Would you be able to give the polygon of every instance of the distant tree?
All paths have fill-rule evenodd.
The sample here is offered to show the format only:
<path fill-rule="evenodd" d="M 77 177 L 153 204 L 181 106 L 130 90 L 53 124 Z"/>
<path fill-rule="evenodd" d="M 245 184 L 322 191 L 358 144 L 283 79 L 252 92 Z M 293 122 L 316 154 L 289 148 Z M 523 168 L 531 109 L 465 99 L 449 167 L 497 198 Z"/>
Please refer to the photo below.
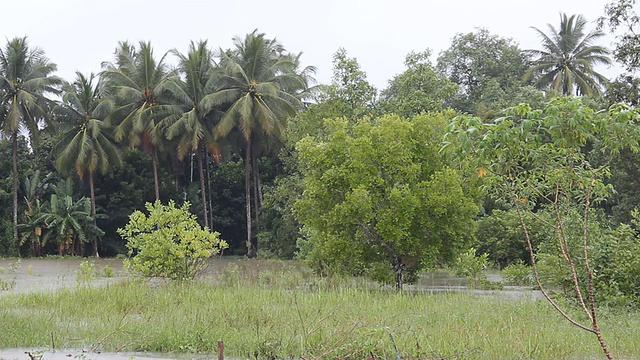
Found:
<path fill-rule="evenodd" d="M 582 95 L 597 95 L 601 93 L 601 87 L 608 82 L 607 78 L 593 69 L 597 65 L 608 65 L 612 63 L 609 57 L 610 52 L 605 47 L 593 44 L 605 34 L 600 30 L 596 30 L 586 33 L 586 19 L 581 15 L 571 15 L 561 14 L 560 27 L 557 29 L 548 23 L 548 34 L 534 27 L 533 28 L 541 37 L 543 50 L 527 50 L 528 54 L 532 55 L 535 59 L 532 65 L 525 74 L 526 80 L 533 80 L 540 89 L 548 88 L 560 92 L 565 95 L 573 94 Z"/>
<path fill-rule="evenodd" d="M 457 90 L 457 86 L 435 70 L 429 60 L 430 52 L 426 50 L 419 53 L 412 52 L 405 57 L 406 70 L 389 81 L 388 87 L 382 91 L 379 103 L 380 109 L 387 113 L 395 113 L 405 117 L 411 117 L 422 112 L 439 111 L 444 109 Z"/>
<path fill-rule="evenodd" d="M 331 84 L 323 88 L 324 93 L 319 100 L 323 102 L 327 101 L 332 102 L 338 102 L 342 104 L 342 115 L 356 120 L 360 117 L 370 114 L 375 104 L 377 94 L 377 90 L 368 81 L 365 72 L 361 69 L 357 59 L 348 57 L 347 52 L 344 48 L 339 48 L 333 56 L 333 75 Z"/>
<path fill-rule="evenodd" d="M 615 59 L 626 67 L 627 73 L 621 75 L 607 87 L 606 97 L 611 104 L 620 101 L 636 106 L 640 105 L 640 78 L 638 78 L 636 73 L 640 65 L 640 35 L 638 31 L 640 28 L 640 18 L 634 9 L 636 0 L 618 0 L 610 3 L 605 7 L 605 16 L 598 18 L 598 28 L 603 29 L 606 25 L 610 29 L 611 33 L 615 34 L 617 40 L 613 54 Z"/>
<path fill-rule="evenodd" d="M 175 74 L 171 72 L 164 61 L 166 55 L 157 60 L 154 56 L 151 44 L 147 42 L 140 42 L 138 50 L 127 42 L 122 42 L 116 50 L 114 63 L 104 63 L 101 74 L 108 92 L 114 98 L 116 105 L 114 109 L 107 118 L 107 123 L 115 128 L 114 134 L 117 141 L 125 140 L 131 148 L 140 144 L 144 151 L 150 155 L 152 160 L 156 200 L 160 198 L 160 189 L 158 177 L 158 152 L 165 144 L 164 137 L 157 126 L 158 122 L 164 117 L 176 112 L 175 105 L 168 102 L 165 84 L 173 80 Z"/>
<path fill-rule="evenodd" d="M 640 34 L 637 33 L 640 26 L 640 18 L 634 9 L 635 0 L 617 0 L 608 4 L 605 8 L 605 16 L 598 18 L 598 25 L 600 29 L 607 25 L 614 34 L 620 30 L 623 32 L 617 35 L 617 40 L 616 47 L 613 53 L 616 60 L 620 62 L 626 66 L 628 72 L 635 72 L 640 66 Z"/>
<path fill-rule="evenodd" d="M 96 172 L 103 174 L 122 164 L 118 145 L 112 135 L 112 129 L 104 121 L 113 107 L 112 99 L 105 98 L 103 84 L 95 78 L 94 73 L 87 77 L 80 73 L 76 73 L 77 77 L 73 84 L 64 87 L 63 102 L 58 111 L 61 117 L 65 119 L 63 123 L 66 127 L 64 135 L 54 149 L 56 160 L 56 167 L 59 172 L 67 176 L 74 173 L 82 180 L 87 176 L 90 190 L 91 214 L 95 226 L 96 212 L 96 200 L 94 182 L 94 176 Z M 98 250 L 97 238 L 91 238 L 94 256 L 99 257 Z"/>
<path fill-rule="evenodd" d="M 186 55 L 180 53 L 175 50 L 171 52 L 178 57 L 179 63 L 178 68 L 183 78 L 167 84 L 167 88 L 180 106 L 180 112 L 164 119 L 161 125 L 165 130 L 167 139 L 177 139 L 177 154 L 179 159 L 183 159 L 187 154 L 195 154 L 197 159 L 200 187 L 200 194 L 203 207 L 203 219 L 205 226 L 210 226 L 207 202 L 207 189 L 205 185 L 204 159 L 208 151 L 219 155 L 220 151 L 213 134 L 214 119 L 213 112 L 216 108 L 216 103 L 211 100 L 211 96 L 217 89 L 219 85 L 214 77 L 216 66 L 213 53 L 207 46 L 207 41 L 202 41 L 196 44 L 192 42 Z"/>
<path fill-rule="evenodd" d="M 478 29 L 474 32 L 463 34 L 458 34 L 453 38 L 451 46 L 440 54 L 437 61 L 437 70 L 449 77 L 448 79 L 459 86 L 459 91 L 452 101 L 452 107 L 457 110 L 478 115 L 484 117 L 494 117 L 493 113 L 497 113 L 501 106 L 493 104 L 508 97 L 512 97 L 524 84 L 522 77 L 527 69 L 528 59 L 512 39 L 490 34 L 487 29 Z"/>
<path fill-rule="evenodd" d="M 252 169 L 257 179 L 255 163 L 257 158 L 255 145 L 262 139 L 271 137 L 283 138 L 287 119 L 295 114 L 303 106 L 294 89 L 302 89 L 306 83 L 293 71 L 296 64 L 277 40 L 267 38 L 265 34 L 256 30 L 242 38 L 234 38 L 235 49 L 221 52 L 221 65 L 223 73 L 221 77 L 221 88 L 211 96 L 214 105 L 225 107 L 225 111 L 213 129 L 217 137 L 226 137 L 234 128 L 240 133 L 244 141 L 246 218 L 247 222 L 247 256 L 251 258 L 256 256 L 258 242 L 253 232 L 251 202 L 251 179 Z M 254 179 L 254 187 L 259 185 Z"/>
<path fill-rule="evenodd" d="M 17 157 L 18 145 L 18 133 L 23 127 L 29 131 L 32 146 L 37 149 L 40 141 L 38 123 L 47 116 L 45 95 L 57 93 L 58 87 L 63 81 L 56 76 L 52 75 L 57 69 L 56 65 L 48 60 L 43 51 L 38 48 L 29 48 L 26 37 L 18 37 L 8 41 L 4 49 L 0 49 L 0 94 L 1 98 L 0 109 L 0 130 L 3 135 L 11 139 L 13 151 L 12 152 L 13 166 L 12 170 L 13 182 L 13 239 L 17 244 L 18 238 L 17 226 L 18 222 L 18 161 Z"/>
<path fill-rule="evenodd" d="M 301 170 L 303 193 L 295 205 L 296 215 L 302 223 L 309 243 L 304 251 L 305 257 L 316 270 L 327 273 L 365 274 L 377 280 L 395 284 L 400 290 L 404 283 L 415 281 L 417 273 L 427 265 L 454 259 L 456 253 L 470 243 L 473 235 L 474 217 L 478 210 L 474 199 L 465 194 L 464 183 L 460 173 L 444 166 L 442 156 L 439 152 L 441 132 L 437 131 L 447 115 L 421 115 L 409 121 L 394 115 L 386 115 L 373 121 L 364 118 L 352 127 L 345 119 L 332 119 L 325 122 L 329 134 L 326 140 L 320 141 L 311 137 L 303 138 L 297 145 Z"/>
<path fill-rule="evenodd" d="M 631 74 L 624 74 L 617 78 L 608 85 L 605 95 L 606 100 L 611 104 L 619 102 L 623 102 L 633 106 L 640 106 L 640 79 Z"/>

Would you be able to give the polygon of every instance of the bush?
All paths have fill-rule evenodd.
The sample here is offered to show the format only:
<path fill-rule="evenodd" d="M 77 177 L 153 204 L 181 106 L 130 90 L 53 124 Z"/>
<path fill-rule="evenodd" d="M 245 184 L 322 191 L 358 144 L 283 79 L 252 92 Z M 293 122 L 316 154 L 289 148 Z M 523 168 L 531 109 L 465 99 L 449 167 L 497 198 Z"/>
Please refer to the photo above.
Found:
<path fill-rule="evenodd" d="M 529 286 L 533 285 L 532 272 L 531 267 L 521 262 L 512 264 L 503 269 L 503 273 L 506 283 L 510 285 L 523 286 Z"/>
<path fill-rule="evenodd" d="M 219 238 L 219 234 L 202 227 L 198 224 L 195 216 L 188 211 L 190 205 L 187 201 L 178 209 L 172 200 L 167 205 L 163 205 L 159 200 L 152 204 L 147 202 L 146 207 L 149 214 L 146 215 L 139 210 L 130 215 L 129 221 L 124 228 L 118 229 L 118 233 L 127 241 L 129 258 L 125 260 L 125 265 L 135 273 L 151 277 L 164 277 L 176 280 L 191 280 L 206 266 L 206 260 L 213 255 L 217 254 L 222 249 L 227 247 L 227 243 Z"/>
<path fill-rule="evenodd" d="M 76 283 L 78 287 L 83 286 L 88 286 L 92 281 L 96 279 L 95 263 L 88 261 L 83 261 L 80 265 L 78 270 L 76 270 Z"/>
<path fill-rule="evenodd" d="M 459 255 L 457 259 L 455 260 L 454 265 L 455 276 L 462 276 L 466 277 L 470 285 L 471 285 L 475 288 L 479 288 L 481 284 L 486 278 L 486 275 L 482 271 L 487 268 L 488 262 L 487 260 L 488 256 L 486 253 L 476 257 L 476 250 L 472 248 L 466 252 Z"/>

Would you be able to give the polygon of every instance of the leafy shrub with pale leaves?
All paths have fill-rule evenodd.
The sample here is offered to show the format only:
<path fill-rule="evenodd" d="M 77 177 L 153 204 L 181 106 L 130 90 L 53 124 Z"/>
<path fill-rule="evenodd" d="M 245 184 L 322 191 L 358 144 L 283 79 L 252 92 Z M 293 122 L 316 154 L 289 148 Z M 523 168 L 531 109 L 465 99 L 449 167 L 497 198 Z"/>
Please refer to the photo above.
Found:
<path fill-rule="evenodd" d="M 129 258 L 125 260 L 125 265 L 135 273 L 150 277 L 163 277 L 176 280 L 191 280 L 206 266 L 206 260 L 228 246 L 226 242 L 219 238 L 219 233 L 210 231 L 207 227 L 203 228 L 198 224 L 195 216 L 189 212 L 189 203 L 185 202 L 178 208 L 172 200 L 165 206 L 159 200 L 154 203 L 147 203 L 146 208 L 148 215 L 140 211 L 136 211 L 130 215 L 129 221 L 124 228 L 118 229 L 118 233 L 127 241 L 127 245 Z"/>

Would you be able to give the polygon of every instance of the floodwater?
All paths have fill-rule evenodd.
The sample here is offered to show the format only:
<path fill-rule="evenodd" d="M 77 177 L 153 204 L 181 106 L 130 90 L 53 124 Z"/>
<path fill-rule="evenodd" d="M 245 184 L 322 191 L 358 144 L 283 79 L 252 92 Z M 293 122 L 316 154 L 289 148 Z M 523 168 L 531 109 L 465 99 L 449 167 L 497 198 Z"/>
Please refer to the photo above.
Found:
<path fill-rule="evenodd" d="M 97 276 L 91 280 L 91 285 L 103 285 L 123 279 L 126 275 L 122 273 L 123 264 L 121 259 L 90 259 L 70 258 L 68 259 L 20 259 L 0 259 L 0 280 L 7 284 L 11 289 L 0 291 L 0 295 L 11 293 L 23 293 L 37 291 L 52 291 L 64 288 L 71 288 L 77 286 L 77 273 L 82 262 L 87 261 L 94 264 L 93 269 Z M 86 352 L 82 349 L 73 349 L 50 351 L 25 348 L 21 349 L 0 349 L 0 360 L 67 360 L 71 359 L 92 360 L 118 360 L 135 359 L 156 360 L 179 359 L 204 359 L 200 357 L 184 357 L 176 355 L 139 353 L 104 353 Z M 106 265 L 113 270 L 113 277 L 103 277 Z"/>
<path fill-rule="evenodd" d="M 72 258 L 68 259 L 46 259 L 0 259 L 0 285 L 10 286 L 10 289 L 0 290 L 0 295 L 12 293 L 24 293 L 38 291 L 53 291 L 63 288 L 72 288 L 77 286 L 77 272 L 83 262 L 87 261 L 94 264 L 93 270 L 98 275 L 91 280 L 91 285 L 104 285 L 124 279 L 128 276 L 123 270 L 123 262 L 119 259 Z M 60 360 L 65 359 L 98 360 L 117 360 L 132 359 L 155 360 L 177 359 L 181 360 L 192 359 L 216 359 L 217 355 L 156 354 L 146 353 L 102 353 L 86 352 L 82 349 L 73 349 L 52 351 L 33 349 L 0 349 L 0 360 Z M 534 300 L 542 296 L 540 292 L 524 287 L 505 286 L 503 290 L 470 290 L 465 285 L 466 279 L 451 277 L 448 273 L 437 272 L 424 275 L 416 285 L 405 285 L 405 290 L 431 293 L 457 291 L 465 291 L 484 296 L 496 296 L 500 298 L 517 298 L 528 297 Z M 223 259 L 215 258 L 209 268 L 209 274 L 222 272 L 229 264 L 237 265 L 240 271 L 245 275 L 260 271 L 264 266 L 268 268 L 275 263 L 262 261 L 233 259 Z M 103 277 L 105 267 L 110 267 L 113 271 L 113 277 Z M 489 274 L 488 279 L 492 281 L 500 281 L 499 275 Z"/>
<path fill-rule="evenodd" d="M 72 359 L 87 360 L 131 360 L 135 359 L 148 360 L 166 360 L 170 359 L 179 360 L 201 360 L 214 358 L 213 356 L 201 355 L 197 357 L 189 355 L 165 354 L 143 353 L 93 353 L 80 350 L 35 351 L 32 349 L 0 349 L 0 360 L 68 360 Z"/>
<path fill-rule="evenodd" d="M 0 259 L 0 281 L 7 283 L 12 287 L 9 291 L 0 291 L 0 295 L 5 292 L 22 293 L 33 291 L 51 291 L 63 288 L 74 287 L 77 283 L 77 277 L 76 272 L 80 267 L 81 263 L 87 261 L 94 264 L 94 271 L 98 275 L 90 281 L 92 285 L 102 285 L 120 280 L 125 276 L 122 273 L 123 264 L 121 259 L 69 258 L 58 259 L 50 258 L 40 258 L 36 259 Z M 113 277 L 103 277 L 105 266 L 109 266 L 113 271 Z"/>

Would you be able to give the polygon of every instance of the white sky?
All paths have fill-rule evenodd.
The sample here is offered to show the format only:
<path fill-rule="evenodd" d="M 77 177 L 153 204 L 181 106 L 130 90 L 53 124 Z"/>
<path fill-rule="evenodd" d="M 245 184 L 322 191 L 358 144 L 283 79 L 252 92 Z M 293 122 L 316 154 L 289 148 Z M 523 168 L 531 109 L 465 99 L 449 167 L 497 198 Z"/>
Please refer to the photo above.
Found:
<path fill-rule="evenodd" d="M 240 1 L 170 0 L 17 0 L 3 1 L 0 22 L 0 41 L 3 48 L 8 38 L 27 35 L 30 46 L 37 46 L 44 50 L 49 59 L 58 65 L 58 75 L 70 81 L 75 78 L 74 71 L 99 73 L 101 61 L 111 61 L 118 41 L 151 41 L 158 57 L 173 47 L 185 52 L 190 40 L 208 39 L 210 47 L 231 48 L 233 36 L 243 36 L 257 28 L 269 37 L 275 37 L 291 52 L 303 52 L 303 64 L 316 66 L 318 82 L 329 83 L 332 72 L 332 56 L 339 47 L 344 47 L 350 57 L 356 57 L 371 83 L 379 89 L 385 88 L 388 80 L 404 70 L 404 56 L 412 51 L 432 50 L 433 62 L 441 51 L 449 47 L 455 34 L 473 31 L 478 27 L 486 28 L 493 34 L 512 38 L 524 49 L 539 48 L 539 40 L 530 25 L 546 31 L 548 22 L 558 27 L 560 12 L 584 15 L 590 23 L 590 29 L 595 28 L 595 20 L 604 13 L 604 7 L 610 0 L 394 0 L 246 0 Z M 620 70 L 600 68 L 601 73 L 614 77 Z M 610 35 L 601 45 L 610 46 L 613 39 Z"/>

